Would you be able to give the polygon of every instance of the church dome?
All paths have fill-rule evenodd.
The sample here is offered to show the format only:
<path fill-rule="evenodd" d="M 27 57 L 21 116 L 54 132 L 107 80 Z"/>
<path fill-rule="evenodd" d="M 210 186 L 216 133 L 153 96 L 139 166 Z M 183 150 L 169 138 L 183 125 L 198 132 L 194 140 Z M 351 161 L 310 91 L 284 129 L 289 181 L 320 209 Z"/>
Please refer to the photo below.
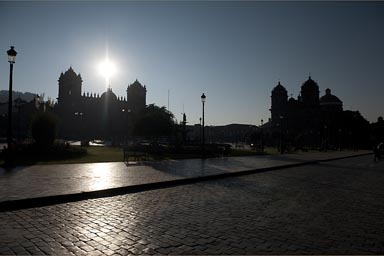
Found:
<path fill-rule="evenodd" d="M 314 89 L 318 90 L 318 88 L 319 88 L 317 83 L 310 77 L 312 76 L 309 76 L 308 80 L 304 82 L 303 86 L 302 84 L 302 89 Z"/>
<path fill-rule="evenodd" d="M 113 93 L 111 88 L 108 88 L 106 92 L 103 93 L 100 97 L 102 101 L 113 102 L 118 100 L 116 95 Z"/>
<path fill-rule="evenodd" d="M 326 94 L 320 98 L 320 104 L 322 105 L 326 105 L 330 104 L 335 105 L 341 105 L 342 103 L 342 101 L 336 96 L 331 94 L 331 91 L 328 87 L 325 92 L 326 92 Z"/>
<path fill-rule="evenodd" d="M 282 86 L 280 82 L 279 80 L 278 85 L 276 85 L 272 91 L 273 93 L 277 92 L 281 93 L 279 92 L 287 93 L 287 91 L 284 86 Z"/>

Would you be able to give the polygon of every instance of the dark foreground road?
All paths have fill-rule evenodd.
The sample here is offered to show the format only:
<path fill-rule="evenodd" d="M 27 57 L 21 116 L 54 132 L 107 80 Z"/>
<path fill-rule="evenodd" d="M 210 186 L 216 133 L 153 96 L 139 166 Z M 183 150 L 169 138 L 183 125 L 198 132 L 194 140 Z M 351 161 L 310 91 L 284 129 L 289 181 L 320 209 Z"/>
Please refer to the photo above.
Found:
<path fill-rule="evenodd" d="M 76 255 L 177 254 L 384 254 L 384 161 L 374 164 L 372 155 L 289 169 L 284 169 L 235 178 L 230 178 L 120 196 L 0 213 L 0 254 L 72 254 Z"/>

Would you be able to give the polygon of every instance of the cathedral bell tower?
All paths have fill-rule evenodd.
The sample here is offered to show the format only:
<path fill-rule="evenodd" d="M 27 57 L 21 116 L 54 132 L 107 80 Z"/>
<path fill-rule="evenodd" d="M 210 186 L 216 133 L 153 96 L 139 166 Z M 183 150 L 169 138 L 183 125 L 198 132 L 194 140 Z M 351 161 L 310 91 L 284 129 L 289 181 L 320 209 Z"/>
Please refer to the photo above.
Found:
<path fill-rule="evenodd" d="M 278 84 L 272 91 L 271 100 L 271 107 L 270 111 L 271 111 L 272 122 L 280 122 L 280 116 L 285 114 L 286 109 L 287 105 L 288 99 L 287 91 L 284 86 L 282 86 L 279 81 Z"/>
<path fill-rule="evenodd" d="M 146 105 L 146 93 L 147 91 L 145 86 L 144 86 L 136 79 L 134 83 L 128 86 L 127 91 L 127 96 L 128 108 L 131 112 L 136 113 L 141 112 L 145 109 Z"/>
<path fill-rule="evenodd" d="M 82 84 L 82 79 L 80 74 L 77 75 L 72 68 L 71 66 L 64 74 L 62 72 L 61 74 L 58 81 L 59 85 L 59 88 L 58 103 L 66 105 L 71 102 L 79 101 L 81 96 Z"/>
<path fill-rule="evenodd" d="M 309 76 L 308 80 L 301 86 L 301 98 L 303 105 L 311 107 L 314 107 L 319 106 L 319 87 L 317 83 Z"/>

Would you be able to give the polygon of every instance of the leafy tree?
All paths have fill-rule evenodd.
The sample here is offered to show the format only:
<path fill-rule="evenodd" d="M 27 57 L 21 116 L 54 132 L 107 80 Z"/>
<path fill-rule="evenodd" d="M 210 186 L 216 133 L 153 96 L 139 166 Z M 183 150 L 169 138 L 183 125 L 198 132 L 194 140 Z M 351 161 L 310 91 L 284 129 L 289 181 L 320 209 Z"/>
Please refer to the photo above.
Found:
<path fill-rule="evenodd" d="M 142 115 L 138 117 L 134 130 L 134 134 L 139 136 L 143 136 L 150 139 L 155 140 L 162 136 L 167 136 L 171 135 L 175 124 L 173 118 L 174 118 L 173 114 L 164 107 L 159 107 L 153 104 L 149 104 L 146 108 Z"/>
<path fill-rule="evenodd" d="M 46 112 L 38 112 L 34 117 L 31 124 L 31 132 L 36 145 L 43 148 L 48 148 L 53 145 L 54 140 L 55 140 L 57 124 L 57 119 L 53 114 Z"/>

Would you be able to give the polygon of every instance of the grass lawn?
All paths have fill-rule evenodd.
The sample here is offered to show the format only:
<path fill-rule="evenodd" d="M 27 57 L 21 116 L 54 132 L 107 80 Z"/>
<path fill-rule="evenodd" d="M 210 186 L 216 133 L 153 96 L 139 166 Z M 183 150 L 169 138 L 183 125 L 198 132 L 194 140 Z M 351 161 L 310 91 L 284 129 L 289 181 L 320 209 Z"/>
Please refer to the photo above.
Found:
<path fill-rule="evenodd" d="M 18 165 L 32 165 L 39 164 L 37 165 L 52 164 L 61 164 L 84 163 L 109 162 L 116 162 L 123 161 L 123 151 L 121 148 L 113 147 L 107 147 L 91 146 L 84 148 L 87 150 L 87 154 L 83 156 L 68 158 L 59 159 L 55 158 L 51 159 L 44 159 L 44 157 L 40 160 L 36 159 L 21 157 L 16 157 L 15 164 Z M 4 159 L 0 159 L 0 165 L 4 165 Z M 81 146 L 71 146 L 75 148 Z"/>
<path fill-rule="evenodd" d="M 123 151 L 121 148 L 115 147 L 90 146 L 85 148 L 87 151 L 87 155 L 81 157 L 68 159 L 59 160 L 43 161 L 38 162 L 35 164 L 59 164 L 82 163 L 86 163 L 109 162 L 119 162 L 123 161 Z M 79 146 L 72 146 L 75 147 L 81 147 Z"/>
<path fill-rule="evenodd" d="M 266 148 L 263 152 L 250 149 L 231 149 L 230 155 L 228 156 L 234 157 L 241 156 L 245 156 L 262 155 L 266 155 L 275 154 L 275 151 L 276 151 L 277 154 L 277 150 L 271 149 Z"/>

